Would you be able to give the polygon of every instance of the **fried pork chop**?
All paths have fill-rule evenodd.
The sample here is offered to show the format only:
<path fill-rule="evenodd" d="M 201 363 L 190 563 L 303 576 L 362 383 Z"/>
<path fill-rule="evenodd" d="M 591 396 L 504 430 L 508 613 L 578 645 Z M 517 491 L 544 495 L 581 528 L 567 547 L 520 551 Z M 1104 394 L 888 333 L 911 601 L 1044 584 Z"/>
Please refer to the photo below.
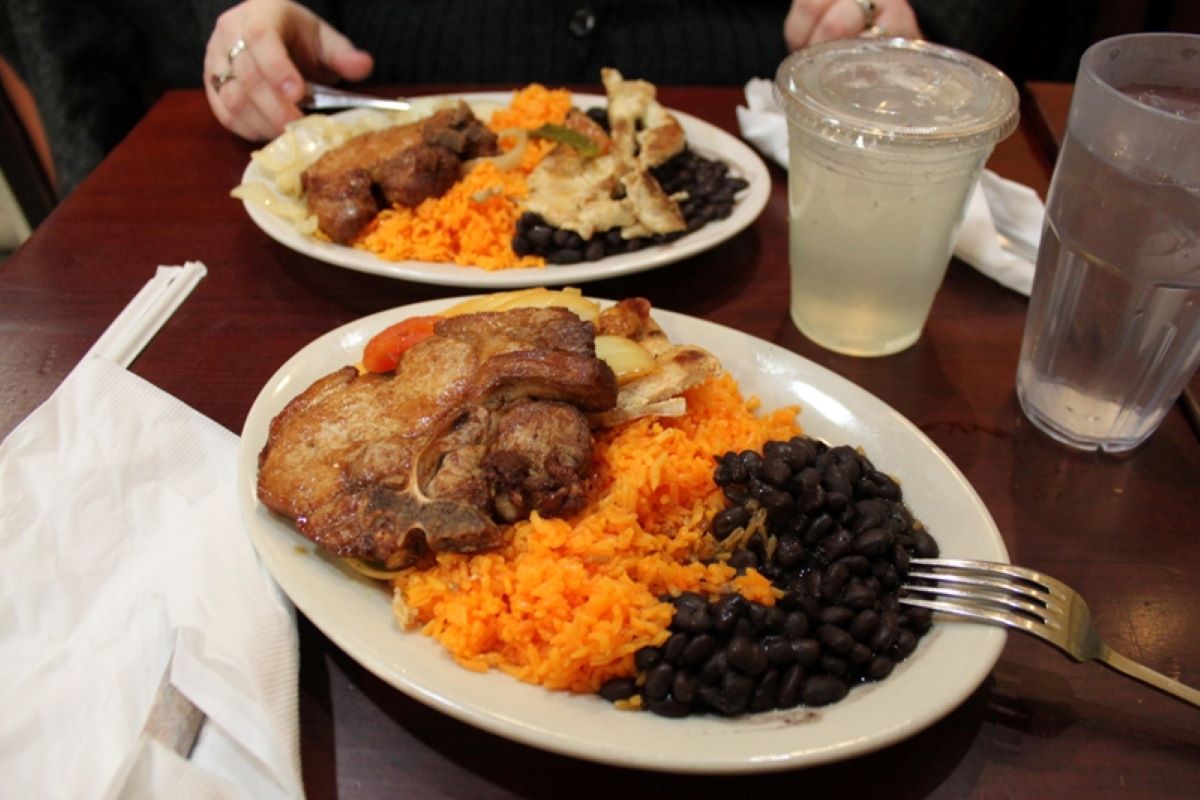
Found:
<path fill-rule="evenodd" d="M 464 102 L 413 123 L 363 133 L 324 154 L 301 174 L 301 180 L 310 213 L 317 217 L 319 228 L 335 242 L 347 244 L 387 204 L 415 206 L 427 198 L 442 195 L 460 178 L 462 161 L 499 153 L 497 137 L 473 114 Z"/>
<path fill-rule="evenodd" d="M 562 308 L 525 308 L 452 317 L 436 324 L 435 335 L 406 351 L 394 374 L 361 374 L 350 366 L 322 378 L 290 402 L 271 423 L 268 439 L 259 457 L 258 496 L 267 507 L 294 520 L 300 532 L 330 552 L 398 569 L 422 561 L 439 551 L 473 552 L 500 545 L 499 523 L 523 519 L 534 511 L 550 517 L 579 509 L 584 502 L 581 482 L 590 467 L 592 442 L 586 413 L 608 410 L 616 403 L 617 385 L 612 370 L 594 354 L 594 327 Z"/>

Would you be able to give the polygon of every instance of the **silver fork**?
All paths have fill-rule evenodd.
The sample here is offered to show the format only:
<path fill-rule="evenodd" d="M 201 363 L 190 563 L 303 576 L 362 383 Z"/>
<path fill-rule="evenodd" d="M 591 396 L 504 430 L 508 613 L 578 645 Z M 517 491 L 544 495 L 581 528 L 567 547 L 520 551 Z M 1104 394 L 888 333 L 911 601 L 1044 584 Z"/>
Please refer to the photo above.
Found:
<path fill-rule="evenodd" d="M 310 111 L 320 111 L 353 108 L 369 108 L 398 111 L 405 111 L 411 109 L 411 103 L 402 99 L 385 99 L 359 93 L 346 91 L 313 83 L 306 83 L 306 94 L 299 103 L 300 108 Z"/>
<path fill-rule="evenodd" d="M 967 560 L 914 558 L 902 587 L 901 603 L 925 608 L 951 615 L 1006 626 L 1028 633 L 1054 645 L 1077 662 L 1094 660 L 1195 706 L 1200 706 L 1200 691 L 1165 676 L 1123 656 L 1106 645 L 1095 628 L 1086 602 L 1077 592 L 1057 579 L 1031 569 L 1000 563 Z"/>

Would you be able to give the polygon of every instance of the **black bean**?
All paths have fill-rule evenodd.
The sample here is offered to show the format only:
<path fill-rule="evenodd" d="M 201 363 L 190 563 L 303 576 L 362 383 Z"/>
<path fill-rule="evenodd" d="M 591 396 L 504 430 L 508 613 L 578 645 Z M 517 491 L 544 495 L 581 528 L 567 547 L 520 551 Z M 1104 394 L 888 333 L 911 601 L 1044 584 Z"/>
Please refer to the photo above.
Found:
<path fill-rule="evenodd" d="M 793 611 L 788 613 L 785 619 L 782 631 L 784 636 L 790 639 L 798 639 L 803 637 L 807 634 L 809 626 L 807 616 L 801 611 Z"/>
<path fill-rule="evenodd" d="M 816 552 L 817 557 L 825 563 L 830 563 L 850 554 L 853 550 L 853 535 L 845 529 L 839 529 L 827 536 L 817 545 Z"/>
<path fill-rule="evenodd" d="M 805 705 L 815 707 L 827 705 L 842 699 L 847 695 L 849 687 L 844 680 L 831 675 L 814 675 L 808 677 L 804 682 L 802 693 L 802 700 Z"/>
<path fill-rule="evenodd" d="M 835 562 L 826 568 L 821 580 L 820 589 L 820 598 L 829 604 L 836 601 L 849 579 L 850 574 L 845 565 Z"/>
<path fill-rule="evenodd" d="M 880 472 L 874 471 L 868 474 L 868 479 L 875 485 L 877 496 L 896 501 L 901 495 L 900 489 L 896 482 L 888 476 Z"/>
<path fill-rule="evenodd" d="M 847 628 L 848 633 L 856 640 L 862 642 L 867 640 L 875 631 L 879 625 L 879 614 L 875 611 L 871 609 L 865 609 L 858 612 L 854 619 Z"/>
<path fill-rule="evenodd" d="M 672 628 L 679 631 L 693 635 L 704 633 L 713 627 L 713 618 L 706 605 L 703 607 L 682 609 L 677 611 L 672 622 Z"/>
<path fill-rule="evenodd" d="M 738 457 L 746 468 L 748 476 L 754 477 L 758 475 L 763 460 L 760 454 L 752 450 L 744 450 L 739 453 Z"/>
<path fill-rule="evenodd" d="M 919 635 L 928 631 L 932 624 L 932 612 L 929 608 L 915 607 L 906 607 L 904 614 L 906 626 Z"/>
<path fill-rule="evenodd" d="M 819 669 L 815 671 L 837 676 L 844 677 L 849 673 L 849 666 L 845 659 L 841 657 L 828 654 L 824 654 L 818 661 L 818 665 Z"/>
<path fill-rule="evenodd" d="M 602 684 L 600 688 L 599 693 L 603 698 L 612 702 L 627 699 L 633 696 L 636 692 L 636 687 L 635 683 L 632 679 L 619 677 L 610 679 Z"/>
<path fill-rule="evenodd" d="M 684 649 L 678 662 L 683 666 L 694 667 L 703 666 L 716 650 L 717 642 L 715 637 L 707 633 L 703 633 L 692 638 Z"/>
<path fill-rule="evenodd" d="M 662 661 L 662 654 L 660 648 L 653 646 L 647 646 L 639 649 L 634 655 L 634 660 L 635 668 L 640 672 L 646 672 L 653 667 Z"/>
<path fill-rule="evenodd" d="M 676 672 L 672 685 L 671 694 L 674 699 L 685 704 L 692 703 L 700 686 L 700 680 L 695 674 L 681 669 Z"/>
<path fill-rule="evenodd" d="M 763 646 L 767 656 L 769 664 L 776 666 L 782 666 L 795 662 L 795 653 L 791 640 L 779 640 Z"/>
<path fill-rule="evenodd" d="M 849 572 L 854 575 L 862 575 L 871 571 L 871 563 L 865 556 L 859 555 L 850 555 L 839 559 L 839 562 L 846 566 Z"/>
<path fill-rule="evenodd" d="M 838 627 L 845 628 L 855 619 L 856 613 L 852 609 L 842 606 L 828 606 L 822 610 L 818 616 L 818 621 L 822 623 L 834 625 Z"/>
<path fill-rule="evenodd" d="M 760 475 L 763 480 L 780 489 L 787 487 L 793 474 L 792 469 L 781 455 L 765 457 L 760 470 Z"/>
<path fill-rule="evenodd" d="M 870 662 L 867 667 L 865 674 L 872 680 L 877 681 L 882 680 L 888 676 L 892 671 L 894 667 L 894 662 L 885 656 L 876 656 Z"/>
<path fill-rule="evenodd" d="M 703 683 L 707 685 L 714 685 L 722 682 L 728 670 L 727 654 L 723 649 L 714 653 L 705 663 L 701 669 L 700 674 L 700 678 Z"/>
<path fill-rule="evenodd" d="M 851 609 L 859 610 L 873 608 L 877 601 L 878 593 L 869 586 L 863 583 L 852 583 L 843 591 L 842 602 Z"/>
<path fill-rule="evenodd" d="M 836 626 L 828 624 L 823 624 L 818 626 L 815 632 L 815 636 L 820 643 L 835 653 L 847 653 L 855 643 L 853 638 L 844 630 Z"/>
<path fill-rule="evenodd" d="M 780 679 L 778 698 L 778 706 L 785 709 L 793 707 L 799 703 L 803 683 L 805 675 L 804 669 L 798 664 L 793 664 L 784 670 Z"/>
<path fill-rule="evenodd" d="M 756 685 L 755 679 L 731 670 L 726 674 L 722 686 L 722 690 L 731 713 L 740 713 L 747 707 Z"/>
<path fill-rule="evenodd" d="M 768 669 L 759 680 L 753 693 L 750 703 L 750 711 L 765 711 L 773 708 L 777 705 L 780 680 L 780 672 L 776 669 Z"/>
<path fill-rule="evenodd" d="M 730 642 L 727 649 L 727 656 L 729 665 L 749 675 L 757 675 L 766 669 L 768 662 L 767 656 L 762 647 L 750 639 L 743 636 L 736 636 Z"/>
<path fill-rule="evenodd" d="M 546 258 L 548 262 L 555 265 L 569 265 L 579 263 L 583 261 L 583 254 L 581 250 L 570 248 L 565 248 L 549 254 Z"/>
<path fill-rule="evenodd" d="M 658 715 L 670 718 L 682 718 L 688 716 L 691 710 L 690 705 L 672 698 L 650 700 L 647 705 L 648 709 L 652 712 Z"/>
<path fill-rule="evenodd" d="M 873 655 L 870 649 L 861 643 L 855 643 L 847 653 L 846 658 L 851 664 L 860 665 L 865 664 L 872 659 Z"/>
<path fill-rule="evenodd" d="M 826 492 L 825 499 L 825 505 L 831 512 L 843 512 L 849 507 L 850 501 L 849 495 L 838 491 L 831 490 Z"/>
<path fill-rule="evenodd" d="M 936 558 L 939 554 L 939 548 L 936 542 L 930 534 L 925 530 L 921 528 L 917 528 L 912 531 L 912 535 L 914 540 L 914 551 L 917 556 L 921 558 Z"/>
<path fill-rule="evenodd" d="M 819 642 L 814 639 L 808 638 L 803 638 L 790 641 L 794 654 L 794 661 L 802 666 L 807 667 L 816 663 L 820 657 L 821 651 L 821 646 Z"/>
<path fill-rule="evenodd" d="M 584 260 L 590 262 L 599 260 L 605 256 L 605 245 L 602 239 L 594 239 L 586 244 L 584 251 Z"/>
<path fill-rule="evenodd" d="M 688 643 L 689 638 L 685 633 L 679 632 L 671 635 L 662 646 L 663 660 L 669 664 L 677 664 L 682 654 Z"/>
<path fill-rule="evenodd" d="M 525 235 L 518 233 L 513 237 L 512 244 L 513 252 L 518 256 L 525 256 L 534 253 L 533 247 L 529 240 Z"/>
<path fill-rule="evenodd" d="M 759 564 L 759 557 L 752 551 L 743 549 L 735 552 L 729 559 L 729 565 L 740 573 L 744 573 L 747 569 L 757 568 Z"/>
<path fill-rule="evenodd" d="M 866 643 L 876 654 L 881 654 L 889 649 L 895 640 L 900 628 L 897 614 L 892 611 L 886 611 L 880 614 L 878 627 Z"/>
<path fill-rule="evenodd" d="M 908 552 L 901 544 L 897 543 L 893 546 L 892 555 L 892 561 L 896 570 L 903 574 L 907 574 L 910 567 L 910 557 Z"/>
<path fill-rule="evenodd" d="M 893 541 L 893 533 L 883 528 L 872 528 L 858 535 L 853 541 L 853 547 L 856 552 L 870 558 L 881 556 L 890 551 Z"/>
<path fill-rule="evenodd" d="M 775 555 L 776 560 L 783 568 L 794 568 L 803 562 L 807 554 L 806 550 L 799 537 L 792 535 L 786 535 L 779 538 Z"/>
<path fill-rule="evenodd" d="M 643 690 L 646 697 L 651 700 L 656 700 L 664 698 L 669 694 L 674 679 L 675 671 L 671 665 L 666 663 L 660 663 L 649 670 L 646 674 L 646 678 Z"/>
<path fill-rule="evenodd" d="M 815 544 L 833 531 L 836 525 L 831 514 L 825 513 L 820 513 L 812 519 L 803 535 L 805 543 L 809 545 Z"/>
<path fill-rule="evenodd" d="M 549 227 L 543 224 L 537 224 L 529 229 L 527 236 L 531 245 L 538 248 L 543 248 L 549 245 L 554 235 L 554 231 Z"/>
<path fill-rule="evenodd" d="M 907 629 L 900 628 L 897 633 L 890 652 L 893 657 L 897 660 L 902 660 L 912 653 L 915 649 L 917 644 L 917 637 L 913 632 Z"/>

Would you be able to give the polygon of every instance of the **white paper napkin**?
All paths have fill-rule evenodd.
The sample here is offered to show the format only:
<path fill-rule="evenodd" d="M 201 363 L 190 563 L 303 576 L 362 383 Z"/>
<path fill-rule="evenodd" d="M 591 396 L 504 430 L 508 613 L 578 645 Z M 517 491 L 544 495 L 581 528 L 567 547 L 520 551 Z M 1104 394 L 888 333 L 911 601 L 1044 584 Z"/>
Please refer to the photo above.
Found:
<path fill-rule="evenodd" d="M 954 255 L 1008 288 L 1028 296 L 1031 289 L 1045 206 L 1032 189 L 985 170 L 976 188 L 954 249 Z M 766 79 L 753 79 L 745 86 L 746 106 L 739 106 L 736 111 L 742 136 L 784 168 L 788 167 L 787 119 L 774 100 L 772 82 Z"/>
<path fill-rule="evenodd" d="M 236 496 L 237 437 L 100 353 L 128 362 L 205 272 L 202 264 L 161 270 L 57 391 L 0 444 L 0 709 L 0 772 L 6 797 L 302 797 L 298 752 L 296 696 L 298 657 L 293 610 L 258 562 L 243 529 Z M 172 684 L 206 716 L 189 761 L 142 732 L 167 666 Z"/>

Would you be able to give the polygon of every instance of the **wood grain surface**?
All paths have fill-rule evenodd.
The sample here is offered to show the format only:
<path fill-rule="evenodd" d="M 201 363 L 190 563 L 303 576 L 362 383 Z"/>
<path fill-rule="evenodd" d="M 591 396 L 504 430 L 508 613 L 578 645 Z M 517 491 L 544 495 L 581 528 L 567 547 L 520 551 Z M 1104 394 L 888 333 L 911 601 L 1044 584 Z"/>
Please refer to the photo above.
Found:
<path fill-rule="evenodd" d="M 1183 413 L 1175 408 L 1149 443 L 1123 459 L 1067 451 L 1040 434 L 1021 416 L 1013 384 L 1027 300 L 961 263 L 952 262 L 924 333 L 914 348 L 884 359 L 855 359 L 824 351 L 801 336 L 788 318 L 786 174 L 771 166 L 775 183 L 767 209 L 748 230 L 706 254 L 651 272 L 585 286 L 600 297 L 647 296 L 656 306 L 701 317 L 773 341 L 850 379 L 897 409 L 927 434 L 970 480 L 994 516 L 1014 561 L 1053 574 L 1085 594 L 1107 642 L 1125 654 L 1186 683 L 1200 686 L 1200 510 L 1200 446 Z M 421 705 L 368 673 L 301 618 L 301 732 L 304 778 L 310 797 L 480 797 L 746 796 L 1035 797 L 1189 797 L 1200 784 L 1200 712 L 1094 665 L 1075 665 L 1044 644 L 1012 634 L 994 674 L 956 711 L 893 747 L 854 760 L 806 770 L 745 778 L 655 775 L 556 756 L 483 733 Z M 131 369 L 233 431 L 239 431 L 256 393 L 283 361 L 314 338 L 343 323 L 387 307 L 469 292 L 407 283 L 335 268 L 284 249 L 255 228 L 230 193 L 253 149 L 216 125 L 199 91 L 171 92 L 0 269 L 0 434 L 6 434 L 51 392 L 159 264 L 205 261 L 208 274 Z M 996 149 L 990 167 L 1045 194 L 1053 159 L 1027 107 L 1022 127 Z M 735 132 L 736 89 L 663 88 L 665 103 Z M 394 93 L 430 91 L 394 86 Z"/>

